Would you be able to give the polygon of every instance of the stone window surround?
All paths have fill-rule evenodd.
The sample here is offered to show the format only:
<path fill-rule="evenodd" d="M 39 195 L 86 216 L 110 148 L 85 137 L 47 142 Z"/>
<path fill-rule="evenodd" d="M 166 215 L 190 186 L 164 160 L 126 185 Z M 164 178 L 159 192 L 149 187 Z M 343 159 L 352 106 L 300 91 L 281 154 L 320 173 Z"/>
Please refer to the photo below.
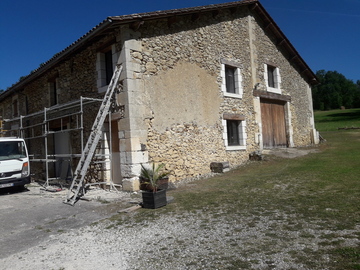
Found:
<path fill-rule="evenodd" d="M 223 128 L 223 138 L 225 146 L 227 151 L 242 150 L 246 150 L 246 142 L 247 138 L 246 129 L 246 122 L 245 117 L 244 115 L 229 113 L 224 113 L 222 122 Z M 227 121 L 229 120 L 236 120 L 240 121 L 239 128 L 238 132 L 239 132 L 240 141 L 240 145 L 230 146 L 228 145 L 227 126 Z"/>
<path fill-rule="evenodd" d="M 264 76 L 266 88 L 268 92 L 277 93 L 275 94 L 280 94 L 282 93 L 281 86 L 281 82 L 280 69 L 274 64 L 269 62 L 264 64 Z M 268 66 L 274 67 L 275 69 L 275 74 L 274 79 L 275 87 L 269 87 L 268 78 Z"/>
<path fill-rule="evenodd" d="M 253 94 L 259 101 L 260 103 L 260 99 L 264 99 L 284 102 L 285 106 L 285 121 L 288 139 L 288 142 L 289 146 L 287 147 L 295 147 L 295 145 L 293 139 L 293 134 L 294 134 L 292 122 L 291 109 L 290 110 L 291 102 L 291 97 L 292 96 L 273 93 L 268 92 L 259 90 L 254 90 Z M 260 125 L 260 131 L 262 128 L 260 123 Z"/>
<path fill-rule="evenodd" d="M 116 47 L 115 43 L 113 44 L 105 47 L 98 51 L 97 56 L 96 62 L 97 80 L 97 84 L 98 92 L 101 93 L 106 92 L 108 85 L 106 82 L 106 67 L 105 56 L 105 52 L 111 50 L 112 54 L 112 60 L 113 70 L 115 70 L 115 66 L 117 62 L 118 58 L 118 54 L 116 51 Z"/>
<path fill-rule="evenodd" d="M 234 61 L 225 59 L 221 59 L 220 61 L 221 65 L 221 69 L 222 87 L 222 91 L 225 97 L 229 97 L 242 99 L 243 92 L 241 71 L 242 65 Z M 235 75 L 235 89 L 236 93 L 231 93 L 227 92 L 226 85 L 226 80 L 225 69 L 226 65 L 231 67 L 236 68 Z"/>

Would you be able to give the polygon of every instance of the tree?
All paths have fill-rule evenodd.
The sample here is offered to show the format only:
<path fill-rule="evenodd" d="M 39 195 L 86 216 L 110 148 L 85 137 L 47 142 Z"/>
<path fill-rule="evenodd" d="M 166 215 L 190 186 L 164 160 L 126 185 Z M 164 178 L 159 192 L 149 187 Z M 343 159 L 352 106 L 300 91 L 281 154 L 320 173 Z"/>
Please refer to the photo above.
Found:
<path fill-rule="evenodd" d="M 344 75 L 341 74 L 336 71 L 330 71 L 320 70 L 316 72 L 316 76 L 318 77 L 320 84 L 313 87 L 313 105 L 315 110 L 327 110 L 340 108 L 342 106 L 349 108 L 360 107 L 360 80 L 358 80 L 356 84 L 351 80 L 347 79 Z"/>

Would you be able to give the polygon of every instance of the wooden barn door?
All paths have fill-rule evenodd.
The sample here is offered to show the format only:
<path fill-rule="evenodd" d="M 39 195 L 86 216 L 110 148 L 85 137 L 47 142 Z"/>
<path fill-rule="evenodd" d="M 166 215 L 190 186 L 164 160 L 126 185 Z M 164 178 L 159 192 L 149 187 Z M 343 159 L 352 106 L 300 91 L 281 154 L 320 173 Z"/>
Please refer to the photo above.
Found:
<path fill-rule="evenodd" d="M 262 128 L 263 144 L 264 148 L 287 147 L 288 143 L 287 142 L 286 130 L 285 117 L 285 103 L 281 102 L 266 100 L 261 100 L 261 106 Z"/>

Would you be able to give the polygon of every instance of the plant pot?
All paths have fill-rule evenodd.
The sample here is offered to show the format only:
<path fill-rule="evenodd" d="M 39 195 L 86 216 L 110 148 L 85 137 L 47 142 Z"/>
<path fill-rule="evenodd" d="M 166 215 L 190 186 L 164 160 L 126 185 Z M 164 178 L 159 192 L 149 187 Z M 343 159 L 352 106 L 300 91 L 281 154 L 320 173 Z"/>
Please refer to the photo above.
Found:
<path fill-rule="evenodd" d="M 140 182 L 140 190 L 147 191 L 153 191 L 154 188 L 153 188 L 151 184 L 147 184 L 148 180 L 142 177 L 139 178 Z M 168 188 L 169 178 L 167 177 L 163 178 L 158 180 L 158 191 L 159 189 L 163 189 L 167 190 Z"/>
<path fill-rule="evenodd" d="M 142 194 L 143 204 L 143 208 L 154 209 L 162 207 L 166 205 L 167 203 L 166 194 L 166 190 L 164 189 L 160 190 L 156 191 L 158 192 L 147 191 L 143 191 Z"/>

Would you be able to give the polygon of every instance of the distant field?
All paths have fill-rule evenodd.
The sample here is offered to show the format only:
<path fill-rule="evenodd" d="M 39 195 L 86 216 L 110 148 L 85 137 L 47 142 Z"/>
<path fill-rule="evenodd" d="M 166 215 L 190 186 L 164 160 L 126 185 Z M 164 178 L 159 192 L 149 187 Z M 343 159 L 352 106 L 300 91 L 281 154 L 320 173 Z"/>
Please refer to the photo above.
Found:
<path fill-rule="evenodd" d="M 315 121 L 316 129 L 321 132 L 322 131 L 334 131 L 339 129 L 337 128 L 348 128 L 355 127 L 360 128 L 360 109 L 350 109 L 346 110 L 337 110 L 323 111 L 319 111 L 315 112 Z"/>

